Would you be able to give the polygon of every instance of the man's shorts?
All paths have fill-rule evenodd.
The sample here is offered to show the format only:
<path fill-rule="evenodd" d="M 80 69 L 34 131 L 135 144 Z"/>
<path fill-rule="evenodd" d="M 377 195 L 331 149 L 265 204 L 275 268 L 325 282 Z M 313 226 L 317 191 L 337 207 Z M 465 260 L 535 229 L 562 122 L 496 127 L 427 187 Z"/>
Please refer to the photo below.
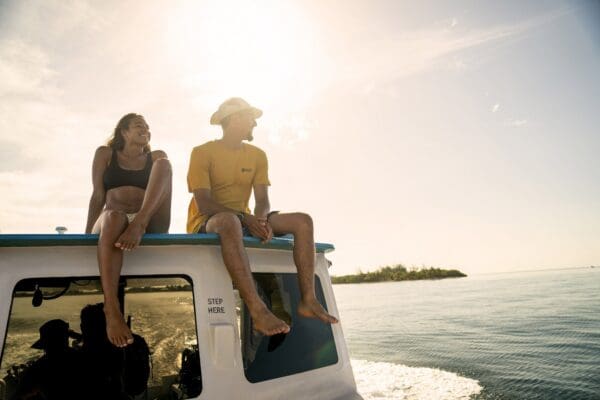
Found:
<path fill-rule="evenodd" d="M 207 233 L 206 231 L 206 227 L 208 222 L 212 216 L 211 216 L 201 225 L 197 233 Z M 242 230 L 243 236 L 252 236 L 252 235 L 246 226 L 242 226 Z M 279 213 L 279 211 L 272 211 L 267 214 L 267 219 L 268 221 L 271 216 L 271 215 Z"/>

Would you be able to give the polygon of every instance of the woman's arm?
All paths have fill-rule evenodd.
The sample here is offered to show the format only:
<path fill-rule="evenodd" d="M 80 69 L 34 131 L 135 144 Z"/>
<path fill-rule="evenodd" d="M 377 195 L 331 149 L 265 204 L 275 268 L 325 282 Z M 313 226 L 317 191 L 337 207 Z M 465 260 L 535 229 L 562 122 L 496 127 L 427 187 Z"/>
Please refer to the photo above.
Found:
<path fill-rule="evenodd" d="M 89 203 L 88 215 L 85 233 L 91 233 L 94 225 L 100 215 L 105 204 L 106 196 L 103 180 L 104 173 L 107 167 L 112 151 L 108 146 L 101 146 L 95 152 L 92 168 L 92 177 L 93 191 Z"/>

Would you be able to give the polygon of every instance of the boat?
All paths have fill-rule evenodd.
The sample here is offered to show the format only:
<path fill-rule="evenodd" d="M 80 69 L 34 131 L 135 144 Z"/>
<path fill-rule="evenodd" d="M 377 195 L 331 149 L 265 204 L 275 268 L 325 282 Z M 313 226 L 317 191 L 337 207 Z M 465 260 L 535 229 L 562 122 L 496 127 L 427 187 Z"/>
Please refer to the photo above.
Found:
<path fill-rule="evenodd" d="M 130 328 L 137 335 L 134 343 L 147 342 L 151 369 L 142 390 L 128 394 L 128 398 L 152 400 L 175 399 L 287 399 L 359 400 L 341 323 L 332 325 L 297 316 L 295 311 L 299 296 L 296 271 L 292 257 L 293 237 L 279 237 L 266 244 L 247 236 L 244 241 L 259 294 L 276 315 L 291 325 L 290 333 L 267 337 L 255 332 L 247 310 L 234 287 L 222 260 L 218 236 L 213 234 L 145 234 L 138 249 L 126 254 L 119 287 L 119 297 Z M 96 257 L 97 235 L 77 234 L 1 234 L 0 239 L 0 336 L 3 342 L 0 364 L 0 400 L 12 400 L 27 372 L 44 353 L 31 346 L 43 340 L 42 326 L 48 321 L 62 320 L 69 325 L 69 349 L 82 349 L 80 309 L 102 301 Z M 328 271 L 330 264 L 325 255 L 335 248 L 328 243 L 316 243 L 315 279 L 317 297 L 330 313 L 339 316 Z M 83 386 L 81 398 L 88 398 L 93 388 Z"/>

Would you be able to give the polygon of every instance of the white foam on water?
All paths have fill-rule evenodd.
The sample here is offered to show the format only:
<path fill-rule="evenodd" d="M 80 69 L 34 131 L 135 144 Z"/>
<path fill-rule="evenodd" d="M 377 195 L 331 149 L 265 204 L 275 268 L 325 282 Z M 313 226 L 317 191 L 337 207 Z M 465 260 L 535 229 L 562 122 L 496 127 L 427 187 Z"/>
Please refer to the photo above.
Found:
<path fill-rule="evenodd" d="M 384 362 L 374 362 L 362 360 L 351 360 L 358 391 L 365 400 L 397 400 L 463 400 L 470 399 L 472 395 L 479 394 L 482 388 L 477 381 L 469 378 L 462 377 L 454 373 L 432 368 L 418 368 Z"/>

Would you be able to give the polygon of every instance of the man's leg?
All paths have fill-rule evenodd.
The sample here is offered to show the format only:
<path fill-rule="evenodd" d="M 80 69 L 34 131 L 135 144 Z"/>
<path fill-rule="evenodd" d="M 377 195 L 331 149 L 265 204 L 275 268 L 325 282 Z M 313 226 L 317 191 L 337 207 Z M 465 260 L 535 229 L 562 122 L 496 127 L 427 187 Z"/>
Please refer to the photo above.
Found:
<path fill-rule="evenodd" d="M 116 242 L 122 250 L 131 250 L 138 246 L 151 220 L 160 211 L 162 211 L 161 219 L 164 221 L 154 222 L 162 227 L 166 226 L 165 233 L 170 223 L 170 205 L 172 173 L 171 165 L 168 159 L 157 159 L 153 164 L 148 184 L 141 207 L 133 221 L 129 224 L 125 230 L 119 237 Z M 168 204 L 169 210 L 161 206 Z"/>
<path fill-rule="evenodd" d="M 234 283 L 250 312 L 256 330 L 267 336 L 289 332 L 290 328 L 286 323 L 276 317 L 267 307 L 258 294 L 252 276 L 246 251 L 243 245 L 242 225 L 234 213 L 222 212 L 214 215 L 210 218 L 206 226 L 206 231 L 216 233 L 220 236 L 221 247 L 224 263 Z"/>
<path fill-rule="evenodd" d="M 122 212 L 111 210 L 105 210 L 101 217 L 100 233 L 99 237 L 97 254 L 101 281 L 104 297 L 104 310 L 106 318 L 106 324 L 107 336 L 111 343 L 118 347 L 123 347 L 133 342 L 133 337 L 131 332 L 125 322 L 124 317 L 121 312 L 118 297 L 118 288 L 119 280 L 123 259 L 123 254 L 122 250 L 114 246 L 115 241 L 125 229 L 127 225 L 127 216 Z"/>
<path fill-rule="evenodd" d="M 294 243 L 293 256 L 298 272 L 298 279 L 301 295 L 301 301 L 298 307 L 298 314 L 304 317 L 316 318 L 326 323 L 338 323 L 337 319 L 328 313 L 316 299 L 314 279 L 315 248 L 312 218 L 308 215 L 303 213 L 295 213 L 281 214 L 277 213 L 270 216 L 269 221 L 275 235 L 290 234 L 294 234 Z"/>

